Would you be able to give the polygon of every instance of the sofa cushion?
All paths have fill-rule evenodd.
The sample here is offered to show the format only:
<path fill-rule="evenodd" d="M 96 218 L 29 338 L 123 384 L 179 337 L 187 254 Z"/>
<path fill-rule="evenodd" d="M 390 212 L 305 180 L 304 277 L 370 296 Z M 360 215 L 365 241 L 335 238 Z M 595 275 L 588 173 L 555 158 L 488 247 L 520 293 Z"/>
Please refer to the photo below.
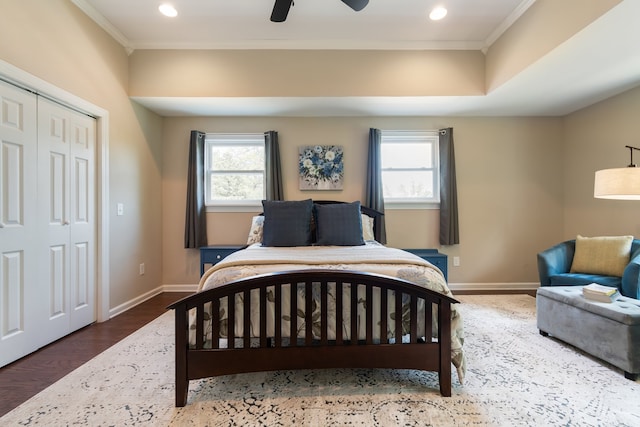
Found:
<path fill-rule="evenodd" d="M 551 286 L 557 286 L 568 285 L 572 286 L 581 285 L 586 285 L 592 283 L 597 283 L 606 286 L 615 287 L 619 289 L 621 288 L 621 277 L 586 274 L 576 273 L 561 273 L 549 276 L 549 281 Z"/>
<path fill-rule="evenodd" d="M 622 277 L 625 268 L 629 262 L 631 245 L 633 240 L 633 236 L 618 236 L 584 237 L 578 235 L 575 244 L 575 251 L 570 271 L 572 273 L 580 273 L 593 274 Z"/>

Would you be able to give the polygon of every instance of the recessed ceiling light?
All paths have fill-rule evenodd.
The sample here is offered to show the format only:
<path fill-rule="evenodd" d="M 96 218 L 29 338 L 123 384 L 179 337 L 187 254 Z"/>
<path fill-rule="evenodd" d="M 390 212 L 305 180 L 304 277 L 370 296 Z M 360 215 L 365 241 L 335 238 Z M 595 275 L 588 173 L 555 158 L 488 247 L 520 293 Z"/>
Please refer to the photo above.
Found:
<path fill-rule="evenodd" d="M 448 10 L 443 7 L 437 6 L 439 7 L 434 8 L 429 15 L 430 20 L 439 20 L 443 18 L 447 15 L 447 11 Z"/>
<path fill-rule="evenodd" d="M 164 15 L 168 17 L 176 17 L 178 13 L 177 12 L 177 11 L 172 5 L 168 4 L 161 4 L 158 9 Z"/>

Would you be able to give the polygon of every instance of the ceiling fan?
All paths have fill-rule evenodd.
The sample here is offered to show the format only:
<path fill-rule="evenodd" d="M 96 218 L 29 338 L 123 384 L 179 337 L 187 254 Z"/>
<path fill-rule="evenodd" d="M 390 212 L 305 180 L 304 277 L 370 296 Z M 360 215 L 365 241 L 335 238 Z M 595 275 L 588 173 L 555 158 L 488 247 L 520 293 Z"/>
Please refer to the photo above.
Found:
<path fill-rule="evenodd" d="M 286 19 L 291 6 L 294 4 L 294 0 L 275 0 L 273 9 L 270 20 L 273 22 L 284 22 Z M 368 4 L 369 0 L 340 0 L 344 3 L 351 8 L 356 11 L 360 11 Z"/>

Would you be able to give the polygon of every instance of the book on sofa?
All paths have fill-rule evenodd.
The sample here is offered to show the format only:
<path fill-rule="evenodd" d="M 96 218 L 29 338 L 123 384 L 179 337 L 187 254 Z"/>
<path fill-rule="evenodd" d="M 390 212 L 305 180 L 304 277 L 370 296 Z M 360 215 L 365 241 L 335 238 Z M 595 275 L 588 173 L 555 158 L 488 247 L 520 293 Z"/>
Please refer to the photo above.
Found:
<path fill-rule="evenodd" d="M 609 303 L 615 300 L 619 295 L 618 289 L 613 287 L 605 286 L 595 283 L 591 283 L 591 284 L 584 286 L 582 290 L 583 296 L 588 299 L 595 301 Z"/>

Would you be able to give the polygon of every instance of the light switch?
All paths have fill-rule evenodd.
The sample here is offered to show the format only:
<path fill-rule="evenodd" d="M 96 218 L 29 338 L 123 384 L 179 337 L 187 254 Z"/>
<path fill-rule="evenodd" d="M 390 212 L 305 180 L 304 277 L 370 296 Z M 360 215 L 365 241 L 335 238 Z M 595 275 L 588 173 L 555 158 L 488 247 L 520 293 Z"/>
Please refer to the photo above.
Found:
<path fill-rule="evenodd" d="M 117 206 L 117 214 L 118 216 L 122 216 L 124 213 L 124 207 L 123 203 L 118 203 Z"/>

